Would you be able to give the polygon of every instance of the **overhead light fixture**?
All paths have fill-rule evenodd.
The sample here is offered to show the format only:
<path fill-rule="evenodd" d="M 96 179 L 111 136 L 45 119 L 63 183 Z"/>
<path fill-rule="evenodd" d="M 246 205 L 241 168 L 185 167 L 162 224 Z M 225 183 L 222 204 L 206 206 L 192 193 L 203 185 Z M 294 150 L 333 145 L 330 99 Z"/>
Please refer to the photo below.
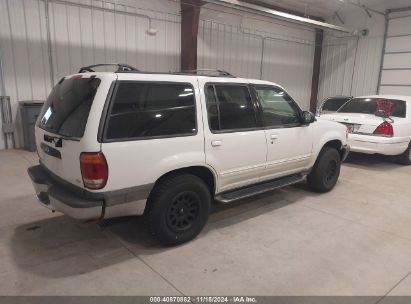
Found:
<path fill-rule="evenodd" d="M 248 12 L 259 13 L 268 16 L 292 22 L 321 29 L 330 30 L 347 33 L 351 33 L 354 31 L 352 29 L 340 26 L 335 25 L 320 21 L 299 16 L 281 11 L 272 9 L 265 7 L 241 1 L 237 0 L 202 0 L 208 3 L 211 3 L 230 7 L 234 7 L 241 10 Z"/>

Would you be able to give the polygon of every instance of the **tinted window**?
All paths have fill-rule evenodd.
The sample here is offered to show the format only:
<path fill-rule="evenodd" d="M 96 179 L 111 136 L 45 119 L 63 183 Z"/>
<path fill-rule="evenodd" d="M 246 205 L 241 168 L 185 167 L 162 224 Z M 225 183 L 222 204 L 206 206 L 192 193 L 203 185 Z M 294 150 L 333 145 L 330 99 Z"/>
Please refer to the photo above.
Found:
<path fill-rule="evenodd" d="M 322 111 L 336 112 L 343 104 L 347 102 L 350 98 L 346 97 L 348 98 L 330 98 L 325 101 L 322 107 Z"/>
<path fill-rule="evenodd" d="M 214 86 L 208 86 L 206 90 L 208 115 L 210 127 L 211 130 L 220 130 L 220 124 L 219 111 L 217 101 L 214 90 Z"/>
<path fill-rule="evenodd" d="M 189 84 L 167 83 L 119 82 L 114 98 L 106 134 L 106 139 L 122 139 L 151 137 L 196 134 L 195 103 L 193 87 Z"/>
<path fill-rule="evenodd" d="M 207 106 L 210 128 L 213 131 L 218 131 L 255 128 L 257 126 L 254 109 L 249 91 L 247 86 L 237 85 L 211 85 L 206 88 L 207 100 Z"/>
<path fill-rule="evenodd" d="M 267 126 L 279 126 L 299 124 L 301 122 L 298 109 L 295 104 L 291 98 L 287 93 L 282 90 L 278 88 L 256 87 L 256 89 L 259 99 L 263 113 L 265 124 Z"/>
<path fill-rule="evenodd" d="M 42 128 L 53 133 L 68 137 L 81 138 L 84 134 L 85 128 L 88 118 L 91 106 L 98 87 L 101 81 L 97 78 L 71 78 L 69 79 L 63 79 L 53 88 L 44 105 L 39 116 L 38 125 Z"/>
<path fill-rule="evenodd" d="M 342 107 L 337 112 L 350 113 L 375 114 L 377 108 L 377 100 L 380 100 L 380 98 L 353 98 Z M 400 117 L 404 118 L 406 115 L 406 108 L 405 101 L 401 100 L 389 99 L 392 103 L 391 111 L 390 116 Z"/>

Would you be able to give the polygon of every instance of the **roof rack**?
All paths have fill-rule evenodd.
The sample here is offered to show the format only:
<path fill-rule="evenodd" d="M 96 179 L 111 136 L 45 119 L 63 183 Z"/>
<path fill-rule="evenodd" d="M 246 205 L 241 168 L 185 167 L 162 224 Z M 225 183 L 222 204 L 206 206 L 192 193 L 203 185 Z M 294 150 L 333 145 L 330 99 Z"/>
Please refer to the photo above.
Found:
<path fill-rule="evenodd" d="M 80 69 L 78 73 L 95 72 L 94 68 L 104 66 L 117 66 L 117 70 L 114 72 L 119 73 L 123 72 L 128 73 L 136 73 L 159 74 L 184 75 L 191 74 L 204 76 L 217 77 L 230 77 L 234 78 L 237 77 L 228 72 L 223 70 L 215 69 L 217 70 L 211 69 L 203 69 L 189 70 L 185 70 L 178 72 L 148 72 L 139 70 L 129 65 L 120 63 L 101 63 L 103 64 L 98 64 L 82 67 Z"/>
<path fill-rule="evenodd" d="M 185 70 L 180 73 L 184 74 L 185 73 L 190 74 L 194 74 L 206 76 L 215 76 L 234 77 L 234 78 L 237 77 L 228 72 L 223 70 L 217 69 L 196 69 L 194 70 Z M 212 73 L 217 73 L 217 75 L 216 75 Z"/>
<path fill-rule="evenodd" d="M 139 70 L 129 65 L 120 63 L 106 63 L 102 64 L 97 64 L 84 67 L 81 67 L 78 73 L 93 72 L 95 72 L 96 71 L 92 68 L 103 66 L 116 66 L 118 67 L 116 71 L 114 72 L 121 72 L 130 71 L 139 72 Z"/>

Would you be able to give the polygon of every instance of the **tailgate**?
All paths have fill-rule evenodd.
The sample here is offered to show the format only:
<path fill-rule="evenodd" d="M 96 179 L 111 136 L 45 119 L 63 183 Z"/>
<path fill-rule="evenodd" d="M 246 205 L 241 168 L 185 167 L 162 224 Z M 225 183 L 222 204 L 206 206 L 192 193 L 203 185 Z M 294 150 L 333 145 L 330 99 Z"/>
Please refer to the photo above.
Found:
<path fill-rule="evenodd" d="M 54 174 L 66 181 L 84 189 L 80 166 L 80 153 L 85 152 L 97 152 L 101 150 L 101 144 L 98 140 L 98 132 L 101 116 L 111 86 L 116 77 L 115 73 L 87 73 L 64 77 L 53 89 L 43 107 L 36 125 L 35 132 L 37 149 L 41 164 Z"/>

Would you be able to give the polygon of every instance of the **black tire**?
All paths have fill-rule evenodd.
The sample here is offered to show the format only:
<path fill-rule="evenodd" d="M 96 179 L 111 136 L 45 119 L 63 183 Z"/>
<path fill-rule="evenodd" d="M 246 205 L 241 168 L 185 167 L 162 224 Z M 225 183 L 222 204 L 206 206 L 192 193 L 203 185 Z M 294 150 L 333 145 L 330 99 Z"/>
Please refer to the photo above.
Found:
<path fill-rule="evenodd" d="M 155 188 L 149 199 L 149 208 L 147 214 L 149 229 L 152 235 L 159 240 L 161 244 L 168 246 L 172 246 L 184 243 L 193 239 L 201 232 L 207 221 L 210 209 L 211 199 L 211 195 L 209 190 L 205 183 L 199 177 L 189 174 L 181 174 L 168 177 L 161 181 Z"/>
<path fill-rule="evenodd" d="M 405 151 L 405 152 L 400 155 L 397 156 L 396 159 L 397 162 L 404 165 L 411 165 L 411 143 L 410 143 Z"/>
<path fill-rule="evenodd" d="M 324 147 L 319 154 L 319 155 L 311 172 L 307 177 L 307 181 L 309 188 L 313 191 L 323 193 L 327 192 L 333 189 L 338 179 L 340 172 L 341 162 L 341 158 L 339 152 L 335 148 L 329 147 Z"/>

